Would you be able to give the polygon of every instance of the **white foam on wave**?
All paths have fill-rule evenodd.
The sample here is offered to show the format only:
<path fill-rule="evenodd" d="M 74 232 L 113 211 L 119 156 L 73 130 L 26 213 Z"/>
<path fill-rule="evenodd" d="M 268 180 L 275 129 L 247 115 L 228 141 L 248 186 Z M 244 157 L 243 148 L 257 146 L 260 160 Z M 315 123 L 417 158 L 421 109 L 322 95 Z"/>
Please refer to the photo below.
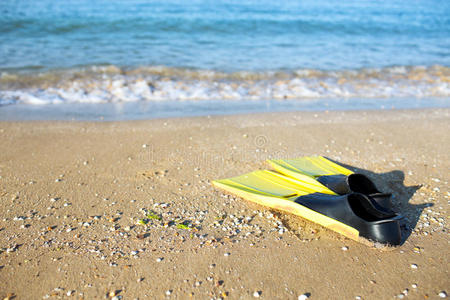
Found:
<path fill-rule="evenodd" d="M 31 83 L 17 86 L 22 77 L 3 74 L 0 78 L 0 104 L 24 103 L 34 105 L 68 103 L 98 103 L 179 100 L 195 101 L 208 100 L 259 100 L 278 99 L 357 98 L 401 98 L 450 97 L 450 68 L 441 66 L 427 67 L 398 67 L 380 69 L 337 71 L 299 70 L 290 73 L 274 72 L 263 72 L 259 73 L 241 72 L 230 74 L 204 70 L 198 71 L 160 67 L 142 68 L 126 72 L 121 70 L 93 67 L 89 72 L 60 76 L 46 75 L 51 81 L 40 75 L 39 80 L 27 78 Z"/>

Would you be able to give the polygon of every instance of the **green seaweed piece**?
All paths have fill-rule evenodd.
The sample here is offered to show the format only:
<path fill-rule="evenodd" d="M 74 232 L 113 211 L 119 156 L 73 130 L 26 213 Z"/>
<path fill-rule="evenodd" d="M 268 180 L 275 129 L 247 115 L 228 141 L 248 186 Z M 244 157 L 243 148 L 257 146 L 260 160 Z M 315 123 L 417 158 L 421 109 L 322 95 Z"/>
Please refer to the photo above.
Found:
<path fill-rule="evenodd" d="M 176 227 L 180 229 L 193 229 L 190 226 L 190 224 L 191 222 L 187 220 L 186 220 L 182 222 L 177 224 Z"/>
<path fill-rule="evenodd" d="M 180 223 L 176 225 L 177 228 L 182 229 L 189 229 L 191 228 L 187 225 L 182 223 Z"/>
<path fill-rule="evenodd" d="M 144 219 L 140 219 L 137 223 L 141 225 L 147 225 L 148 221 L 149 220 Z"/>
<path fill-rule="evenodd" d="M 150 213 L 147 213 L 146 217 L 150 219 L 162 220 L 160 219 L 162 219 L 161 216 L 152 211 L 148 212 Z"/>

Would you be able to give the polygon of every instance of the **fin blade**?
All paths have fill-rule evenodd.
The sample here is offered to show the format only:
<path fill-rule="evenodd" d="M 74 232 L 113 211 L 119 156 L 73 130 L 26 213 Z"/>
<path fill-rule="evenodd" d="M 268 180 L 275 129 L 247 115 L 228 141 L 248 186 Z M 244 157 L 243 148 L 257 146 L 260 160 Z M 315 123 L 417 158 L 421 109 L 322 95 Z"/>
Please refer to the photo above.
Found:
<path fill-rule="evenodd" d="M 275 172 L 267 170 L 259 170 L 247 174 L 223 180 L 221 182 L 234 187 L 253 191 L 259 194 L 287 198 L 298 196 L 306 195 L 319 192 L 320 193 L 330 194 L 334 195 L 335 193 L 310 177 L 303 175 L 302 180 L 299 180 L 295 178 L 291 178 Z"/>
<path fill-rule="evenodd" d="M 354 173 L 350 170 L 326 158 L 322 156 L 318 156 L 314 158 L 314 161 L 319 165 L 331 171 L 329 172 L 334 172 L 333 176 L 334 175 L 338 175 L 340 174 L 345 175 L 349 175 Z"/>
<path fill-rule="evenodd" d="M 324 157 L 320 156 L 311 156 L 309 157 L 303 157 L 295 159 L 285 160 L 270 160 L 268 161 L 272 166 L 276 170 L 291 177 L 296 178 L 300 176 L 299 174 L 306 175 L 312 177 L 316 177 L 330 175 L 339 175 L 337 174 L 349 175 L 353 173 L 352 171 L 337 164 L 331 161 Z"/>

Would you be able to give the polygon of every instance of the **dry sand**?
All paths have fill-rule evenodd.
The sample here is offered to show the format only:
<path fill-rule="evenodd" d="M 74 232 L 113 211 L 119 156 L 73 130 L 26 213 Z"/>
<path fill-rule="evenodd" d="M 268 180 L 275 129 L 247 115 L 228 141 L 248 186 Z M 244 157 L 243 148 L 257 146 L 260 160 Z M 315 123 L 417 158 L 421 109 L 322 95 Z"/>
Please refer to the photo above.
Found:
<path fill-rule="evenodd" d="M 212 298 L 245 299 L 257 297 L 264 299 L 295 299 L 304 293 L 312 299 L 388 299 L 402 296 L 409 299 L 439 298 L 439 293 L 450 292 L 448 231 L 450 120 L 450 109 L 426 110 L 354 112 L 283 113 L 104 123 L 50 122 L 0 122 L 0 297 L 16 295 L 17 299 L 68 298 L 79 299 L 134 298 L 208 299 Z M 286 158 L 313 154 L 324 155 L 360 169 L 375 180 L 382 190 L 393 192 L 395 209 L 408 217 L 403 227 L 404 244 L 390 251 L 384 251 L 359 244 L 306 221 L 277 213 L 214 189 L 209 181 L 268 167 L 263 161 L 268 158 Z M 148 225 L 135 225 L 143 218 L 149 218 Z"/>

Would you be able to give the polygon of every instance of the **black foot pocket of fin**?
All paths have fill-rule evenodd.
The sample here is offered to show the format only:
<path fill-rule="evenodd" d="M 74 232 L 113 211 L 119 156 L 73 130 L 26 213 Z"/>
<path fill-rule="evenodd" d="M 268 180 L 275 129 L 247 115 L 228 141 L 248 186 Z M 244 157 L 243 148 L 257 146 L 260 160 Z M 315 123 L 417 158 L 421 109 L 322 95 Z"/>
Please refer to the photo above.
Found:
<path fill-rule="evenodd" d="M 380 206 L 385 209 L 389 210 L 392 208 L 392 204 L 390 200 L 392 194 L 388 193 L 382 193 L 378 190 L 373 182 L 366 176 L 362 174 L 354 173 L 347 176 L 342 174 L 322 176 L 315 178 L 320 182 L 331 190 L 340 195 L 343 195 L 353 193 L 360 193 L 364 195 L 369 196 Z"/>
<path fill-rule="evenodd" d="M 392 209 L 392 204 L 391 200 L 392 194 L 390 193 L 373 193 L 367 195 L 377 203 L 381 208 L 381 209 L 390 210 Z"/>
<path fill-rule="evenodd" d="M 339 196 L 316 193 L 299 197 L 294 201 L 300 204 L 322 214 L 352 227 L 359 231 L 360 236 L 376 242 L 393 245 L 399 245 L 401 242 L 401 234 L 399 221 L 402 217 L 388 210 L 378 208 L 367 195 L 355 193 Z"/>

